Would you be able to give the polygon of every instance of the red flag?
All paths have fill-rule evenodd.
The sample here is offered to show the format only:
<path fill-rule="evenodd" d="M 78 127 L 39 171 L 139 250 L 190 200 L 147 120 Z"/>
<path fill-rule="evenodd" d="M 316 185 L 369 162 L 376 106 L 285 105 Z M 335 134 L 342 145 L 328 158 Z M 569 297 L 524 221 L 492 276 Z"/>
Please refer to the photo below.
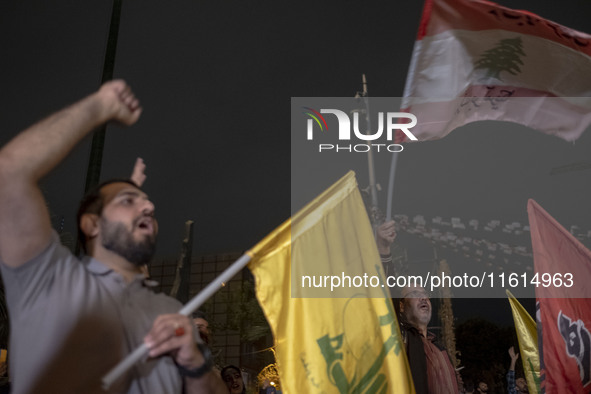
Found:
<path fill-rule="evenodd" d="M 516 11 L 484 0 L 426 0 L 418 34 L 405 87 L 403 109 L 417 116 L 418 122 L 411 132 L 421 140 L 441 138 L 459 126 L 478 120 L 499 120 L 516 122 L 570 141 L 577 139 L 591 122 L 591 72 L 591 36 L 560 25 L 526 11 Z"/>
<path fill-rule="evenodd" d="M 541 388 L 544 393 L 591 393 L 591 252 L 534 201 L 529 199 L 528 210 L 536 276 L 532 279 L 539 282 L 536 287 L 536 294 L 539 304 L 539 318 L 542 327 L 541 356 L 543 360 L 541 367 Z"/>

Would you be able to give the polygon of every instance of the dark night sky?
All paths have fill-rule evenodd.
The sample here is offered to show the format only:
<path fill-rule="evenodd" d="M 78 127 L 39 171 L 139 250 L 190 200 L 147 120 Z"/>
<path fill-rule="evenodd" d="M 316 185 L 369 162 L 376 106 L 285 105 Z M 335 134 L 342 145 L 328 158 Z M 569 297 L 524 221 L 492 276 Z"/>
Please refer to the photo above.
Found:
<path fill-rule="evenodd" d="M 393 7 L 389 2 L 280 3 L 270 2 L 124 1 L 114 76 L 128 80 L 145 108 L 141 121 L 129 130 L 109 126 L 103 162 L 102 178 L 128 174 L 136 156 L 144 157 L 148 165 L 147 191 L 156 203 L 161 232 L 159 252 L 166 255 L 178 253 L 185 219 L 195 220 L 195 254 L 249 248 L 290 215 L 289 107 L 291 96 L 352 96 L 360 87 L 361 72 L 375 82 L 371 93 L 382 96 L 401 94 L 420 11 L 420 4 Z M 104 1 L 58 1 L 51 7 L 42 2 L 4 1 L 1 11 L 3 87 L 0 144 L 33 121 L 98 88 L 110 17 L 110 2 Z M 73 229 L 74 207 L 82 192 L 89 146 L 87 141 L 43 184 L 53 213 L 66 216 L 66 229 Z"/>
<path fill-rule="evenodd" d="M 160 227 L 159 254 L 171 256 L 179 252 L 185 219 L 195 220 L 194 254 L 248 249 L 290 215 L 290 97 L 351 97 L 361 88 L 361 73 L 368 75 L 370 96 L 401 96 L 422 6 L 421 1 L 307 1 L 291 2 L 265 1 L 179 1 L 124 0 L 114 76 L 128 80 L 145 109 L 139 124 L 129 129 L 110 126 L 107 133 L 102 179 L 129 174 L 136 156 L 144 157 L 149 169 L 146 190 L 156 205 Z M 1 76 L 0 115 L 0 145 L 34 121 L 95 90 L 99 86 L 111 11 L 110 0 L 59 0 L 54 2 L 10 0 L 0 3 Z M 437 143 L 413 146 L 399 168 L 408 170 L 399 178 L 405 192 L 397 192 L 396 199 L 402 212 L 471 217 L 478 213 L 462 211 L 466 201 L 486 197 L 482 220 L 492 219 L 509 210 L 507 219 L 525 219 L 525 201 L 521 207 L 509 200 L 496 204 L 495 195 L 467 196 L 467 177 L 429 179 L 429 167 L 448 168 L 450 174 L 484 154 L 484 160 L 495 170 L 477 182 L 505 182 L 507 173 L 518 173 L 506 157 L 505 139 L 474 135 L 461 130 L 441 142 L 448 154 L 436 157 Z M 90 140 L 85 141 L 43 184 L 53 214 L 66 217 L 66 230 L 75 232 L 74 212 L 83 191 Z M 521 128 L 522 135 L 531 139 L 516 142 L 530 147 L 515 160 L 539 164 L 541 183 L 552 167 L 587 160 L 591 136 L 585 134 L 575 145 Z M 577 185 L 588 182 L 588 170 L 565 175 L 556 187 L 541 194 L 552 214 L 564 203 L 557 195 L 572 194 L 569 210 L 556 214 L 559 220 L 591 229 L 591 219 L 583 202 L 590 200 L 590 190 Z M 586 0 L 543 1 L 535 0 L 504 0 L 499 3 L 511 8 L 526 9 L 580 31 L 591 32 L 591 3 Z M 442 190 L 455 190 L 457 203 L 444 205 L 442 213 L 434 202 Z M 527 186 L 518 175 L 507 188 Z M 385 188 L 387 172 L 381 166 L 378 180 Z M 471 147 L 458 155 L 454 146 Z"/>

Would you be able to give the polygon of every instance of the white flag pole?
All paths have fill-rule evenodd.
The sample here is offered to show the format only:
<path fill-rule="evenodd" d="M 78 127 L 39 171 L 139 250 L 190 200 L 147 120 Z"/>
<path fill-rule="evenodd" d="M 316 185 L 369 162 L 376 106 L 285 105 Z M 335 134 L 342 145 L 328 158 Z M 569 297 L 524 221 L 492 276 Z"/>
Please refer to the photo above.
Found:
<path fill-rule="evenodd" d="M 392 210 L 393 192 L 395 177 L 398 154 L 394 153 L 392 156 L 392 159 L 390 169 L 388 188 L 387 200 L 387 204 L 386 221 L 392 220 Z"/>
<path fill-rule="evenodd" d="M 221 274 L 211 282 L 198 294 L 184 306 L 178 313 L 187 316 L 198 309 L 201 305 L 211 297 L 248 264 L 252 257 L 247 252 L 237 260 Z M 102 382 L 103 389 L 107 390 L 109 387 L 136 363 L 149 353 L 149 349 L 144 343 L 126 357 L 122 360 L 110 371 L 103 377 Z"/>

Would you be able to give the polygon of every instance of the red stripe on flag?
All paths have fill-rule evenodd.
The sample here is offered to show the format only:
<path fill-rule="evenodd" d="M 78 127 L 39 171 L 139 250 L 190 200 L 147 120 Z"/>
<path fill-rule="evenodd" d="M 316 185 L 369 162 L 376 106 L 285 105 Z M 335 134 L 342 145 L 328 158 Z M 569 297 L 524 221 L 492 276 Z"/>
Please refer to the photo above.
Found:
<path fill-rule="evenodd" d="M 426 0 L 419 30 L 419 39 L 415 44 L 404 93 L 403 109 L 415 115 L 418 121 L 412 132 L 420 141 L 441 138 L 456 128 L 473 121 L 484 120 L 495 120 L 516 122 L 568 141 L 575 141 L 591 122 L 591 103 L 584 100 L 568 99 L 591 96 L 591 78 L 586 70 L 591 67 L 591 35 L 573 30 L 542 18 L 530 12 L 512 10 L 484 0 Z M 408 141 L 398 132 L 397 141 Z M 532 101 L 516 100 L 521 97 L 531 97 Z"/>
<path fill-rule="evenodd" d="M 431 14 L 433 6 L 433 0 L 426 0 L 424 4 L 423 10 L 420 22 L 417 40 L 422 40 L 427 33 L 427 29 L 429 24 Z"/>
<path fill-rule="evenodd" d="M 515 10 L 501 6 L 495 3 L 481 0 L 427 0 L 420 25 L 418 40 L 422 40 L 426 36 L 433 36 L 449 30 L 461 30 L 478 31 L 499 29 L 507 31 L 535 36 L 556 42 L 577 51 L 591 55 L 591 36 L 587 34 L 571 29 L 527 11 Z"/>

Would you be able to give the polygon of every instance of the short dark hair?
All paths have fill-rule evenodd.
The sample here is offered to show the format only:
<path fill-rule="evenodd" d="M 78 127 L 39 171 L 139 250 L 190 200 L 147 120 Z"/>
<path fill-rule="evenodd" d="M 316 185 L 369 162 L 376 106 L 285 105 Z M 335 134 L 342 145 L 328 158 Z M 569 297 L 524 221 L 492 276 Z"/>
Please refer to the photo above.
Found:
<path fill-rule="evenodd" d="M 103 187 L 113 183 L 127 183 L 139 189 L 142 189 L 134 182 L 127 178 L 114 178 L 105 181 L 94 187 L 84 196 L 79 205 L 76 218 L 77 219 L 78 235 L 78 241 L 85 252 L 86 252 L 86 237 L 81 228 L 81 219 L 84 214 L 89 213 L 101 215 L 104 205 L 104 200 L 101 191 Z"/>
<path fill-rule="evenodd" d="M 225 371 L 233 369 L 239 373 L 241 373 L 241 372 L 240 368 L 234 365 L 227 365 L 221 370 L 220 375 L 224 376 L 223 375 L 223 374 Z"/>

